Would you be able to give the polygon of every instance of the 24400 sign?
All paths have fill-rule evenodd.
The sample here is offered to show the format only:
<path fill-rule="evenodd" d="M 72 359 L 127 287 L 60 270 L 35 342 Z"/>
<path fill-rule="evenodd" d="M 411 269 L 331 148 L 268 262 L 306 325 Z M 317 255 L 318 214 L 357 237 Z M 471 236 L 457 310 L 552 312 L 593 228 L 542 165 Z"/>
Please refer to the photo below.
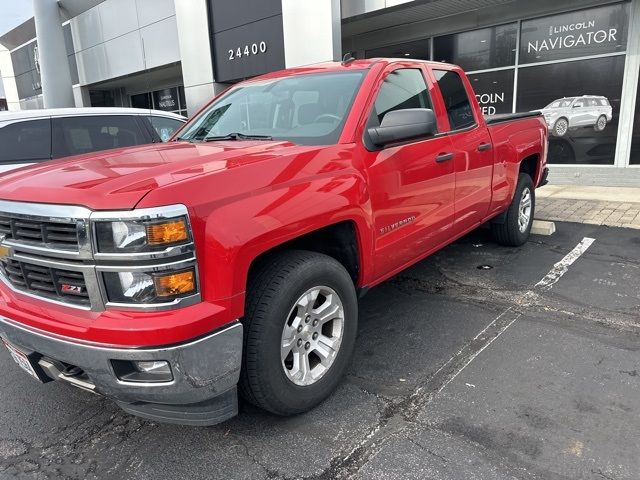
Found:
<path fill-rule="evenodd" d="M 229 56 L 229 60 L 241 59 L 243 57 L 247 57 L 253 55 L 264 54 L 267 50 L 267 46 L 266 42 L 262 41 L 258 43 L 254 43 L 250 45 L 246 45 L 243 47 L 238 47 L 235 49 L 229 49 L 228 52 Z"/>

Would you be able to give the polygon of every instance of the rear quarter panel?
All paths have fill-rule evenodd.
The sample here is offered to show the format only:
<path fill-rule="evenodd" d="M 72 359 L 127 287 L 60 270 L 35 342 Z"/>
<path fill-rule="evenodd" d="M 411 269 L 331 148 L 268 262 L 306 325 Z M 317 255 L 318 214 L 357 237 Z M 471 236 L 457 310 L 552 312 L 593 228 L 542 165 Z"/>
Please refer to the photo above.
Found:
<path fill-rule="evenodd" d="M 490 215 L 496 214 L 506 209 L 511 201 L 516 187 L 521 161 L 530 156 L 538 156 L 538 162 L 533 185 L 538 185 L 544 168 L 546 164 L 547 144 L 547 127 L 543 117 L 539 116 L 512 121 L 507 121 L 487 126 L 492 139 L 495 163 L 492 184 L 492 200 L 490 210 Z"/>

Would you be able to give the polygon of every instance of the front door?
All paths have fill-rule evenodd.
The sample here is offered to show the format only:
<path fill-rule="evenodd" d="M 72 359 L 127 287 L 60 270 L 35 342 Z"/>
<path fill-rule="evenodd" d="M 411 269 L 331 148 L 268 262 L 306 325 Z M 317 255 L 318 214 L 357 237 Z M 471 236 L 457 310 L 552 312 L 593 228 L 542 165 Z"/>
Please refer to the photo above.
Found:
<path fill-rule="evenodd" d="M 375 276 L 379 278 L 394 272 L 410 261 L 435 249 L 449 236 L 453 218 L 454 180 L 452 148 L 450 139 L 446 135 L 423 139 L 374 151 L 367 155 L 372 209 L 376 234 L 375 249 Z M 386 73 L 386 77 L 378 93 L 366 127 L 378 126 L 388 111 L 410 108 L 433 108 L 422 69 L 412 68 L 397 68 Z"/>

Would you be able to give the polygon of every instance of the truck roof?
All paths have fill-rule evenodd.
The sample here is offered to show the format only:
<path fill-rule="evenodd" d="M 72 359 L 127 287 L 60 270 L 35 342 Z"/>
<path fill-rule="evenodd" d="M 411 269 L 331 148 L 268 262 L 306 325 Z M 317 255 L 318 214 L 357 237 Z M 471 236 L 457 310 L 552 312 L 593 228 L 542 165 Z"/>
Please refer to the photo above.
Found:
<path fill-rule="evenodd" d="M 341 71 L 364 70 L 369 69 L 374 65 L 381 64 L 385 66 L 392 63 L 419 63 L 428 65 L 433 67 L 454 66 L 446 63 L 407 58 L 369 58 L 367 59 L 361 59 L 344 62 L 327 62 L 285 69 L 272 72 L 250 79 L 250 81 L 255 80 L 261 80 L 308 73 L 316 73 Z"/>

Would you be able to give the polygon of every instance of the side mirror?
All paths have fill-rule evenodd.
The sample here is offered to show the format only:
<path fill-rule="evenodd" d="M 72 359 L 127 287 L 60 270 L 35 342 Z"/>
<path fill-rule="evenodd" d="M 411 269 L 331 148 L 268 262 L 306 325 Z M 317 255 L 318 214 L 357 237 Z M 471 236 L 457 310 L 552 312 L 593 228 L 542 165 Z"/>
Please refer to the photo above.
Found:
<path fill-rule="evenodd" d="M 437 131 L 437 124 L 435 114 L 431 109 L 419 108 L 405 109 L 388 112 L 384 117 L 379 127 L 372 127 L 367 130 L 373 144 L 377 146 L 382 146 L 392 143 L 422 137 L 434 135 Z"/>

